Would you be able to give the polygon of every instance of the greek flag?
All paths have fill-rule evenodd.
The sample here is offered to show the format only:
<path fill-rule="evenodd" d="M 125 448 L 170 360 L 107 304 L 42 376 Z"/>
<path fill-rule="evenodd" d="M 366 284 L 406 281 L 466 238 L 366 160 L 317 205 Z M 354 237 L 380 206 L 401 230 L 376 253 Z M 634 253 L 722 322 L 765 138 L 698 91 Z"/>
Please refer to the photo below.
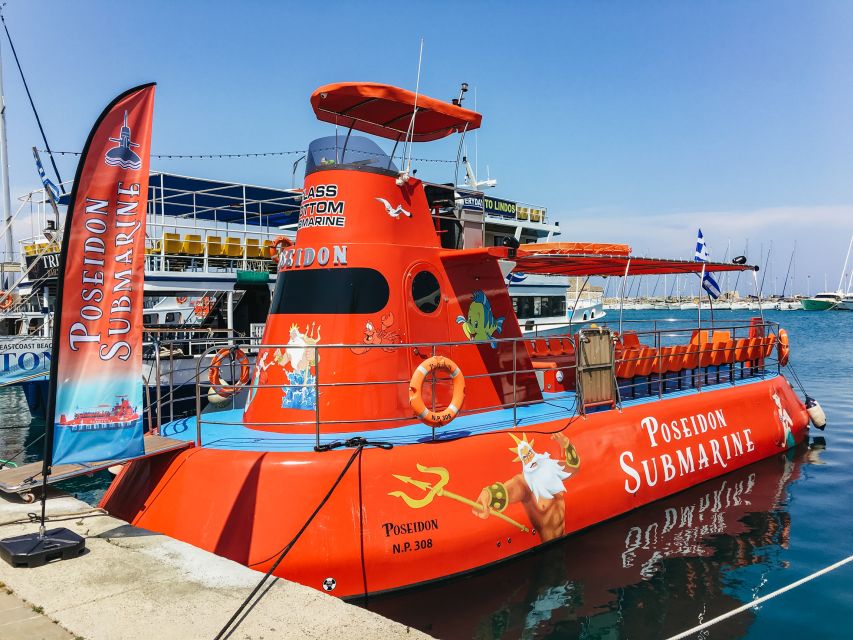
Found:
<path fill-rule="evenodd" d="M 33 153 L 39 175 L 45 190 L 54 202 L 58 203 L 60 196 L 59 190 L 55 184 L 47 177 L 39 156 L 37 150 L 33 147 Z"/>
<path fill-rule="evenodd" d="M 706 272 L 702 282 L 702 287 L 713 299 L 717 299 L 722 294 L 718 284 L 711 274 Z M 709 259 L 709 253 L 701 229 L 699 229 L 698 234 L 694 260 L 700 262 L 707 262 Z"/>

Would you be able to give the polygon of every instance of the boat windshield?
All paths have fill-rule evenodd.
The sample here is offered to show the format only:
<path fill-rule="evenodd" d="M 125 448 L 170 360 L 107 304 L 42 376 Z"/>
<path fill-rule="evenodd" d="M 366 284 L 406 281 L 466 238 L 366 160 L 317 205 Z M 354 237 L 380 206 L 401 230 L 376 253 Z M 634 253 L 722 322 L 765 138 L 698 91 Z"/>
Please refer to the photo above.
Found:
<path fill-rule="evenodd" d="M 365 166 L 395 172 L 399 172 L 391 157 L 383 151 L 381 147 L 372 140 L 362 136 L 352 136 L 341 135 L 324 137 L 314 140 L 309 146 L 306 162 L 306 176 L 321 166 L 335 165 Z"/>

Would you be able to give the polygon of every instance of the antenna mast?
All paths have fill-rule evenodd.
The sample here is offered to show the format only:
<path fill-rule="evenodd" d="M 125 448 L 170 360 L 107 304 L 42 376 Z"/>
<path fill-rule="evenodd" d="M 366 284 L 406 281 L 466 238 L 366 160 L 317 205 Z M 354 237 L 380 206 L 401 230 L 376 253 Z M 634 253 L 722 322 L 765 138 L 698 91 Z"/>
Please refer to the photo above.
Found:
<path fill-rule="evenodd" d="M 403 176 L 406 180 L 410 174 L 411 164 L 411 154 L 412 142 L 414 131 L 415 120 L 417 112 L 417 106 L 419 94 L 419 85 L 421 72 L 423 48 L 424 41 L 422 37 L 420 40 L 419 55 L 413 111 L 406 137 L 406 162 Z"/>

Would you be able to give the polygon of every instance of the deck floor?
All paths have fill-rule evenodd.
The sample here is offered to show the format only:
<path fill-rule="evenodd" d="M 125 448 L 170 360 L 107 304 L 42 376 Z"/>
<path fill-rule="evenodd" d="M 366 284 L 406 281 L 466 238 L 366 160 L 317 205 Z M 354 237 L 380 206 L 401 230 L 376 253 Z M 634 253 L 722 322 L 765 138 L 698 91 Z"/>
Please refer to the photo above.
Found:
<path fill-rule="evenodd" d="M 371 440 L 399 445 L 415 444 L 441 440 L 451 440 L 473 435 L 505 430 L 514 428 L 514 412 L 511 407 L 477 413 L 460 413 L 450 424 L 435 431 L 419 422 L 392 428 L 358 432 L 323 433 L 320 440 L 322 444 L 345 440 L 356 435 L 363 435 Z M 250 428 L 243 423 L 243 410 L 238 408 L 204 413 L 201 425 L 201 445 L 210 448 L 250 451 L 311 451 L 316 443 L 315 433 L 293 434 L 280 434 Z M 576 416 L 576 396 L 573 392 L 545 393 L 542 401 L 515 409 L 515 424 L 521 427 L 563 419 L 567 420 Z M 758 382 L 778 374 L 766 373 L 763 377 L 759 376 L 705 385 L 701 388 L 668 389 L 662 398 L 666 399 L 686 396 Z M 161 428 L 161 434 L 171 439 L 195 441 L 197 435 L 196 418 L 192 416 L 164 424 Z M 653 394 L 630 398 L 630 391 L 620 388 L 623 408 L 659 401 L 654 379 Z M 669 387 L 676 387 L 671 380 Z"/>

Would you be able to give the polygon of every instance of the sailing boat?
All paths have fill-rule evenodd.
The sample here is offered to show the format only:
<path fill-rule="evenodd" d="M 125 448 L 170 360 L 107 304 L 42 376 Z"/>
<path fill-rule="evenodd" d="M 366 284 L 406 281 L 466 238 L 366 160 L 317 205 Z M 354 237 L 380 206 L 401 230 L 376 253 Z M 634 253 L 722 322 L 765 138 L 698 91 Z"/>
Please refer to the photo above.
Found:
<path fill-rule="evenodd" d="M 851 250 L 853 247 L 853 236 L 851 236 L 847 254 L 841 273 L 840 279 L 837 291 L 833 292 L 821 292 L 810 298 L 805 298 L 801 300 L 802 309 L 810 311 L 840 309 L 849 310 L 853 309 L 853 298 L 849 291 L 849 284 L 847 293 L 844 292 L 843 287 L 844 276 L 846 272 Z"/>

